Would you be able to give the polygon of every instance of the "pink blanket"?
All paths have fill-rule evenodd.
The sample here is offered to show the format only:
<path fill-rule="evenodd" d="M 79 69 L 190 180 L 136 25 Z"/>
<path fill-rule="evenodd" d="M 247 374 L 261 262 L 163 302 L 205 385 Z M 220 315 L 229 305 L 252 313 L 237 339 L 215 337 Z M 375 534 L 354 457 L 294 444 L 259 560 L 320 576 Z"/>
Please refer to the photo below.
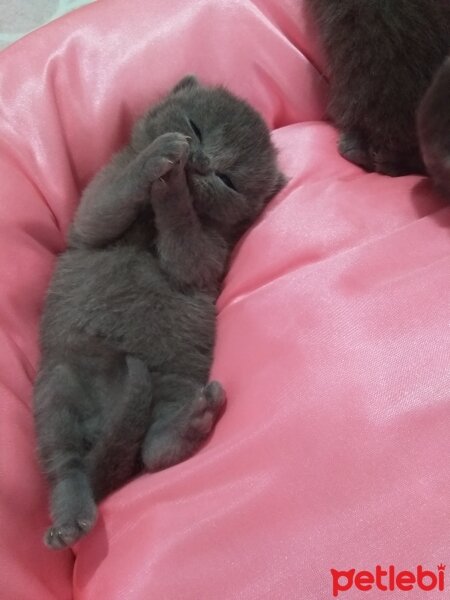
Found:
<path fill-rule="evenodd" d="M 418 565 L 444 579 L 437 566 L 449 560 L 450 352 L 450 209 L 431 189 L 428 180 L 414 176 L 394 179 L 363 172 L 337 155 L 335 130 L 324 118 L 327 87 L 315 38 L 298 0 L 112 0 L 96 3 L 33 34 L 0 55 L 0 596 L 6 600 L 151 600 L 320 600 L 333 597 L 333 570 L 357 572 L 334 577 L 335 591 L 343 598 L 360 598 L 364 584 L 370 598 L 441 598 L 446 592 L 424 592 L 416 581 L 408 595 L 401 591 L 402 580 L 386 593 L 376 580 L 376 565 L 415 572 Z M 57 253 L 64 247 L 64 235 L 84 185 L 125 139 L 133 119 L 188 71 L 210 83 L 224 83 L 260 110 L 270 126 L 291 181 L 240 245 L 219 302 L 219 328 L 213 373 L 228 389 L 229 407 L 210 442 L 193 459 L 159 474 L 142 476 L 104 501 L 97 528 L 72 551 L 51 552 L 41 544 L 48 520 L 46 486 L 37 466 L 31 409 L 31 389 L 38 359 L 37 329 L 44 295 Z M 450 572 L 443 584 L 450 593 Z"/>

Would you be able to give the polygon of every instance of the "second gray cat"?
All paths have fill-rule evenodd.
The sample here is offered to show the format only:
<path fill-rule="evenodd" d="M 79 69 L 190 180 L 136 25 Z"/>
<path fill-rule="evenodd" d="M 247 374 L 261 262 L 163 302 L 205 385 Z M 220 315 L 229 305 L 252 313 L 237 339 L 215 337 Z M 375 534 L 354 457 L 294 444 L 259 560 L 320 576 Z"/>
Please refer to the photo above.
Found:
<path fill-rule="evenodd" d="M 328 113 L 340 130 L 339 151 L 344 157 L 368 170 L 393 175 L 424 172 L 415 125 L 416 110 L 436 71 L 450 50 L 450 0 L 304 0 L 318 28 L 323 44 L 330 74 L 330 94 Z"/>
<path fill-rule="evenodd" d="M 260 116 L 247 104 L 222 88 L 203 87 L 194 77 L 187 77 L 160 103 L 136 124 L 130 142 L 94 179 L 84 192 L 69 235 L 67 250 L 61 255 L 47 296 L 41 331 L 42 359 L 35 386 L 34 407 L 40 457 L 50 484 L 52 524 L 44 540 L 53 549 L 70 545 L 92 528 L 96 519 L 96 503 L 143 468 L 154 472 L 190 457 L 211 432 L 225 405 L 225 394 L 219 382 L 208 382 L 215 336 L 215 303 L 230 254 L 238 239 L 258 217 L 269 200 L 282 188 L 286 180 L 277 167 L 275 151 L 267 128 Z"/>

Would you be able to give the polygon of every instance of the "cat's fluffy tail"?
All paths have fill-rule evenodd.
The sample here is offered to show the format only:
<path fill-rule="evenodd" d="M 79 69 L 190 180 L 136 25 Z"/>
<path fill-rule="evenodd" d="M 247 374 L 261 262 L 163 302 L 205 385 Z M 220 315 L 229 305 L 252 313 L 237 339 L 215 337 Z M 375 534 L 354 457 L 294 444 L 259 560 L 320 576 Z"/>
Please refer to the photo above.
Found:
<path fill-rule="evenodd" d="M 124 401 L 112 412 L 101 437 L 88 456 L 88 464 L 89 476 L 96 501 L 100 500 L 106 495 L 119 487 L 136 474 L 142 442 L 149 427 L 152 407 L 152 390 L 150 374 L 144 362 L 135 357 L 128 355 L 126 359 L 128 376 Z"/>

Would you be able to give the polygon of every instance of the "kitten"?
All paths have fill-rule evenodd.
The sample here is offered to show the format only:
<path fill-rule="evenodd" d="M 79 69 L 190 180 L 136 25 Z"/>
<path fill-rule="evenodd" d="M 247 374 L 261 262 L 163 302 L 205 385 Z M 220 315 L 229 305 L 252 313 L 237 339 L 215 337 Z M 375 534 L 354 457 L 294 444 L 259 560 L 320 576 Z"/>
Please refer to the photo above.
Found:
<path fill-rule="evenodd" d="M 450 58 L 447 59 L 438 71 L 418 110 L 418 129 L 424 163 L 436 187 L 446 198 L 450 200 Z"/>
<path fill-rule="evenodd" d="M 92 528 L 96 519 L 96 503 L 143 468 L 151 472 L 168 467 L 190 457 L 211 432 L 225 405 L 225 394 L 219 382 L 208 382 L 215 336 L 215 303 L 230 254 L 238 239 L 258 217 L 269 201 L 286 183 L 276 164 L 276 153 L 263 120 L 248 104 L 221 88 L 204 87 L 193 77 L 185 78 L 135 125 L 130 144 L 117 154 L 86 188 L 69 234 L 67 250 L 61 255 L 47 296 L 41 330 L 42 359 L 35 386 L 34 407 L 40 457 L 50 483 L 52 524 L 44 539 L 51 549 L 69 546 Z"/>
<path fill-rule="evenodd" d="M 330 89 L 329 114 L 340 130 L 339 151 L 342 156 L 368 170 L 393 175 L 424 172 L 424 167 L 420 154 L 415 124 L 415 115 L 418 104 L 426 90 L 437 67 L 441 64 L 450 48 L 450 1 L 444 0 L 304 0 L 317 24 L 329 65 L 330 75 Z"/>

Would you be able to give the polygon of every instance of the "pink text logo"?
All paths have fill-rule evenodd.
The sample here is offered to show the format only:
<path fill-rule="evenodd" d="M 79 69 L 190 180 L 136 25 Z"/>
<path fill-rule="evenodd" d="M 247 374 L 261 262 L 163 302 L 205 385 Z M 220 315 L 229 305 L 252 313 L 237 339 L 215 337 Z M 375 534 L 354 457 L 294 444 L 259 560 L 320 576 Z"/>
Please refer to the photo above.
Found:
<path fill-rule="evenodd" d="M 391 565 L 385 570 L 379 565 L 377 565 L 374 572 L 367 570 L 356 571 L 356 569 L 345 570 L 341 571 L 335 569 L 331 569 L 332 583 L 332 591 L 334 597 L 353 588 L 353 587 L 361 591 L 368 591 L 375 589 L 386 592 L 397 591 L 410 591 L 414 589 L 420 589 L 427 592 L 436 590 L 444 591 L 445 583 L 444 579 L 445 573 L 445 565 L 439 564 L 436 572 L 429 570 L 425 570 L 421 564 L 413 571 L 403 570 L 397 572 L 395 566 Z"/>

